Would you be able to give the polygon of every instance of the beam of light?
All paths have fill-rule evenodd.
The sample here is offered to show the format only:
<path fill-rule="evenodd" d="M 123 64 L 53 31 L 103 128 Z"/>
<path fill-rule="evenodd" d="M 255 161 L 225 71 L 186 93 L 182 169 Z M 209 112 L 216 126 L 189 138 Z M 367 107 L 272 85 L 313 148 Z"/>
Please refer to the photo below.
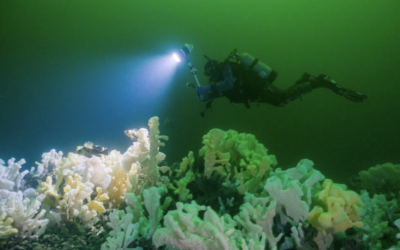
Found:
<path fill-rule="evenodd" d="M 127 55 L 105 58 L 99 62 L 93 62 L 84 70 L 85 74 L 79 76 L 77 85 L 80 90 L 74 89 L 75 102 L 77 102 L 84 111 L 80 112 L 83 120 L 89 113 L 92 118 L 95 114 L 101 117 L 101 121 L 102 127 L 107 126 L 115 126 L 112 124 L 133 124 L 143 120 L 145 127 L 149 118 L 164 111 L 169 99 L 173 98 L 174 90 L 177 86 L 173 82 L 176 70 L 180 64 L 176 62 L 170 52 L 166 54 L 149 53 L 137 55 Z"/>
<path fill-rule="evenodd" d="M 177 62 L 181 62 L 181 60 L 177 54 L 175 53 L 173 53 L 173 57 Z"/>
<path fill-rule="evenodd" d="M 177 67 L 179 64 L 172 58 L 170 53 L 159 56 L 152 56 L 136 58 L 129 65 L 130 69 L 127 84 L 126 98 L 130 98 L 131 102 L 132 108 L 138 108 L 148 112 L 150 116 L 158 114 L 158 112 L 165 104 L 169 98 L 174 98 L 171 96 L 173 93 L 173 80 Z"/>

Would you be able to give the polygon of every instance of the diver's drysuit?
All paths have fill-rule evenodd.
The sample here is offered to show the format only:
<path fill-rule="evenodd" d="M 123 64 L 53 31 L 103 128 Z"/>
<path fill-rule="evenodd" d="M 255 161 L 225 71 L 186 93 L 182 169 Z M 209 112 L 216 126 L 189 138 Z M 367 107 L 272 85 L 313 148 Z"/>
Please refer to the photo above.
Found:
<path fill-rule="evenodd" d="M 205 56 L 209 60 L 205 65 L 205 75 L 210 77 L 209 80 L 210 85 L 198 87 L 197 92 L 198 100 L 202 102 L 207 102 L 207 108 L 211 107 L 211 103 L 214 98 L 225 96 L 233 103 L 244 103 L 248 108 L 250 102 L 263 103 L 268 103 L 275 106 L 280 107 L 300 97 L 316 88 L 322 87 L 329 88 L 337 94 L 341 95 L 354 102 L 361 102 L 367 98 L 365 95 L 342 87 L 333 80 L 327 76 L 321 74 L 316 78 L 305 72 L 302 77 L 292 86 L 285 90 L 282 90 L 272 84 L 278 75 L 277 72 L 258 60 L 246 53 L 237 54 L 235 49 L 224 62 L 220 63 Z"/>

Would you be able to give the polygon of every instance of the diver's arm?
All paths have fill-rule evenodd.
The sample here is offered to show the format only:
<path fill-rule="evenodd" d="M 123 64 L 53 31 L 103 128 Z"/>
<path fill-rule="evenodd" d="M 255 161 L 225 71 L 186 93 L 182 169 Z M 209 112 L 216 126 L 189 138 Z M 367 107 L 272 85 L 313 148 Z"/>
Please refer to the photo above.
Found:
<path fill-rule="evenodd" d="M 231 66 L 228 64 L 226 64 L 223 70 L 223 78 L 224 80 L 217 83 L 216 82 L 216 87 L 219 92 L 225 92 L 230 91 L 233 87 L 236 80 L 236 79 L 233 75 Z"/>
<path fill-rule="evenodd" d="M 233 87 L 236 80 L 236 79 L 233 75 L 232 70 L 229 64 L 226 64 L 223 70 L 223 80 L 216 83 L 212 83 L 208 86 L 202 86 L 198 87 L 197 92 L 198 101 L 203 102 L 205 102 L 218 97 L 222 97 L 224 92 L 230 91 Z"/>
<path fill-rule="evenodd" d="M 224 95 L 222 93 L 218 91 L 217 86 L 218 83 L 211 83 L 210 85 L 206 86 L 201 86 L 197 88 L 197 98 L 199 102 L 206 102 L 214 98 L 220 97 Z M 223 82 L 222 80 L 221 82 Z"/>

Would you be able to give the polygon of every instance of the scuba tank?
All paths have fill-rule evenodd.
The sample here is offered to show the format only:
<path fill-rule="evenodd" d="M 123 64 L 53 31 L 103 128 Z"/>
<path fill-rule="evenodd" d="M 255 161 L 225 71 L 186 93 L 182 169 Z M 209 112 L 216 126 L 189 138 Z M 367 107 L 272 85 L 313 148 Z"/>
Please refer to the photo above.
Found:
<path fill-rule="evenodd" d="M 273 71 L 271 68 L 251 55 L 247 53 L 236 53 L 236 57 L 239 62 L 246 68 L 252 69 L 255 73 L 256 72 L 261 79 L 266 79 L 270 76 Z"/>

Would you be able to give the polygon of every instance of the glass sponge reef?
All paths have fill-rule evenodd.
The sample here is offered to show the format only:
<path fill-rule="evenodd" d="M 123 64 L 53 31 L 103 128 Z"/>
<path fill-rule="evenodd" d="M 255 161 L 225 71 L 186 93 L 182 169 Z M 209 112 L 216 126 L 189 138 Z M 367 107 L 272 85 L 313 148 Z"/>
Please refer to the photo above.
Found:
<path fill-rule="evenodd" d="M 400 249 L 399 190 L 396 182 L 390 174 L 399 171 L 400 165 L 387 164 L 364 171 L 355 179 L 356 192 L 348 189 L 346 185 L 333 182 L 316 169 L 311 160 L 303 159 L 294 167 L 286 169 L 277 168 L 277 160 L 253 135 L 229 130 L 211 129 L 203 138 L 203 145 L 197 155 L 191 152 L 178 163 L 168 166 L 164 164 L 165 154 L 159 151 L 169 137 L 160 135 L 158 117 L 149 119 L 149 130 L 142 128 L 137 131 L 137 140 L 123 154 L 113 149 L 108 155 L 88 157 L 72 153 L 63 158 L 63 152 L 52 150 L 42 155 L 42 162 L 36 167 L 20 172 L 25 160 L 16 161 L 12 158 L 6 163 L 0 160 L 0 248 L 11 249 L 18 245 L 34 249 L 52 244 L 53 249 L 72 249 L 68 240 L 74 239 L 74 249 L 252 249 Z M 393 185 L 385 190 L 384 179 Z"/>

